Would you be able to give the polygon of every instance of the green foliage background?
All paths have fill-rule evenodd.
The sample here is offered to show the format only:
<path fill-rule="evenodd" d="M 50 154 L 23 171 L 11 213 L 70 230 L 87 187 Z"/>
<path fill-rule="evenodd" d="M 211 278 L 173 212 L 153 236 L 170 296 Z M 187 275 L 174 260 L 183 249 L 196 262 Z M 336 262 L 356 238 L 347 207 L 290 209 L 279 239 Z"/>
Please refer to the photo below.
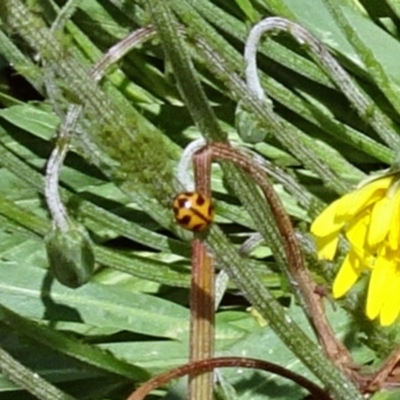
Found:
<path fill-rule="evenodd" d="M 174 176 L 183 146 L 202 136 L 217 138 L 225 133 L 231 142 L 253 149 L 279 170 L 273 183 L 288 213 L 303 236 L 307 260 L 319 283 L 330 285 L 336 266 L 317 263 L 306 231 L 310 220 L 328 203 L 370 173 L 390 166 L 395 161 L 400 139 L 388 139 L 389 128 L 398 134 L 400 75 L 398 69 L 400 9 L 394 0 L 380 2 L 343 0 L 334 2 L 353 30 L 342 26 L 330 11 L 328 0 L 169 0 L 165 3 L 186 30 L 185 41 L 217 123 L 202 123 L 201 99 L 194 98 L 188 105 L 179 94 L 175 73 L 158 36 L 128 53 L 121 62 L 113 66 L 98 88 L 84 76 L 105 51 L 134 30 L 154 22 L 148 6 L 158 1 L 86 0 L 68 2 L 73 12 L 62 31 L 55 32 L 50 41 L 48 28 L 66 2 L 49 0 L 15 1 L 26 6 L 37 26 L 19 30 L 8 21 L 7 0 L 0 7 L 1 26 L 0 37 L 0 344 L 21 362 L 78 399 L 122 399 L 146 377 L 186 362 L 189 320 L 188 297 L 191 235 L 175 225 L 170 205 L 174 195 L 182 189 Z M 261 121 L 256 136 L 264 140 L 246 144 L 235 129 L 235 110 L 242 93 L 229 79 L 234 72 L 243 77 L 243 44 L 250 27 L 263 17 L 273 15 L 285 17 L 301 24 L 324 42 L 356 81 L 365 90 L 388 121 L 388 132 L 378 132 L 370 126 L 374 109 L 362 119 L 334 84 L 294 41 L 283 34 L 261 45 L 259 62 L 264 87 L 285 130 L 277 133 Z M 61 175 L 62 194 L 70 214 L 88 228 L 94 241 L 97 270 L 89 283 L 77 289 L 69 289 L 56 282 L 49 273 L 43 238 L 52 225 L 43 198 L 43 173 L 60 122 L 69 104 L 84 104 L 86 109 Z M 233 282 L 217 313 L 216 354 L 259 357 L 279 364 L 319 381 L 270 329 L 253 316 L 245 299 L 253 289 Z M 362 290 L 340 303 L 347 309 L 327 307 L 335 332 L 347 342 L 358 363 L 378 364 L 395 345 L 397 329 L 383 331 L 362 318 Z M 210 242 L 222 254 L 235 254 L 237 247 L 259 227 L 247 203 L 242 206 L 234 193 L 236 188 L 216 165 L 211 179 L 217 212 L 216 222 L 231 240 L 218 247 L 215 233 Z M 259 372 L 231 370 L 221 371 L 222 395 L 229 399 L 302 399 L 305 392 L 288 382 Z M 301 309 L 296 305 L 267 246 L 259 246 L 243 264 L 286 307 L 289 314 L 310 337 L 314 338 Z M 31 397 L 0 376 L 0 398 L 25 400 Z M 196 43 L 201 38 L 224 62 L 229 70 L 220 70 Z M 166 398 L 182 398 L 179 385 L 170 388 Z M 49 96 L 43 83 L 50 79 L 55 95 Z M 254 197 L 253 208 L 263 210 L 262 199 Z M 155 393 L 153 398 L 163 398 L 168 388 Z"/>

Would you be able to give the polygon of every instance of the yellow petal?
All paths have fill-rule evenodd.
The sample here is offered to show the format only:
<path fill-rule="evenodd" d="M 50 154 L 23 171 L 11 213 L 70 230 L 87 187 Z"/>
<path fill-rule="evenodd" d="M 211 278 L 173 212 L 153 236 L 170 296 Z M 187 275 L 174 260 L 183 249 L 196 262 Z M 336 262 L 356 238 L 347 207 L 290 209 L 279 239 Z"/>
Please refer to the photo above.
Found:
<path fill-rule="evenodd" d="M 388 326 L 392 324 L 396 319 L 399 315 L 400 311 L 400 274 L 396 265 L 393 265 L 390 282 L 389 286 L 385 288 L 384 303 L 380 315 L 380 324 L 383 326 Z"/>
<path fill-rule="evenodd" d="M 400 190 L 396 193 L 395 197 L 394 206 L 394 212 L 393 214 L 389 232 L 388 237 L 388 242 L 391 249 L 394 250 L 398 249 L 400 246 L 400 222 L 399 224 L 400 218 Z"/>
<path fill-rule="evenodd" d="M 370 277 L 367 296 L 366 313 L 367 317 L 372 320 L 376 318 L 381 311 L 383 305 L 388 284 L 390 284 L 391 274 L 393 270 L 393 265 L 391 261 L 387 258 L 383 256 L 378 256 L 377 258 Z"/>
<path fill-rule="evenodd" d="M 360 274 L 365 267 L 363 266 L 362 259 L 360 259 L 354 251 L 350 250 L 343 263 L 334 281 L 332 290 L 334 298 L 338 298 L 342 296 L 347 293 L 357 280 Z"/>
<path fill-rule="evenodd" d="M 393 176 L 389 176 L 374 180 L 370 182 L 346 196 L 343 197 L 344 201 L 341 202 L 337 209 L 337 216 L 342 218 L 348 219 L 355 215 L 359 212 L 364 208 L 378 200 L 385 195 L 386 191 L 389 187 L 394 178 Z"/>
<path fill-rule="evenodd" d="M 346 228 L 346 236 L 351 244 L 351 246 L 357 249 L 358 254 L 362 254 L 368 248 L 364 245 L 366 244 L 366 239 L 370 222 L 370 209 L 367 208 L 355 216 L 351 221 Z"/>
<path fill-rule="evenodd" d="M 385 239 L 389 232 L 394 215 L 397 202 L 396 196 L 390 196 L 392 197 L 385 196 L 374 204 L 372 208 L 371 215 L 371 220 L 369 225 L 367 242 L 370 247 L 373 248 L 382 243 Z"/>
<path fill-rule="evenodd" d="M 338 243 L 339 238 L 337 233 L 334 233 L 326 237 L 320 238 L 322 237 L 315 237 L 318 254 L 318 258 L 324 260 L 333 260 L 335 254 L 337 249 Z"/>
<path fill-rule="evenodd" d="M 344 224 L 346 219 L 338 219 L 336 215 L 336 210 L 340 202 L 344 198 L 342 198 L 335 201 L 322 211 L 320 215 L 315 219 L 310 228 L 312 234 L 317 237 L 324 237 L 329 236 L 334 233 L 338 233 Z"/>

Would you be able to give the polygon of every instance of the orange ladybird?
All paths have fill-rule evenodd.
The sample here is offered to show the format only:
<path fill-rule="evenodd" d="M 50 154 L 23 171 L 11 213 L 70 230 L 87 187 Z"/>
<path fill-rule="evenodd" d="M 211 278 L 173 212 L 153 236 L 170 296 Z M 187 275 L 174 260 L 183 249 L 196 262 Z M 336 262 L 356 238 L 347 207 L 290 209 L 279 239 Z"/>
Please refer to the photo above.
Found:
<path fill-rule="evenodd" d="M 214 217 L 214 211 L 211 199 L 197 192 L 185 192 L 177 195 L 173 201 L 173 207 L 175 218 L 179 225 L 188 230 L 195 231 L 205 231 L 211 223 Z"/>

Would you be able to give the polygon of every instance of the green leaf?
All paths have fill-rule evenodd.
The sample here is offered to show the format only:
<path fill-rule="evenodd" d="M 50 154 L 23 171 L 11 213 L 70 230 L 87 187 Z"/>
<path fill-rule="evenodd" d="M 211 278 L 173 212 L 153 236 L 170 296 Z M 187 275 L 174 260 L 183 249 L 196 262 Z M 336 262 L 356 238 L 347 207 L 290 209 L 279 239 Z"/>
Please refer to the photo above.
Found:
<path fill-rule="evenodd" d="M 126 289 L 110 287 L 91 282 L 77 289 L 70 289 L 55 282 L 49 288 L 50 282 L 45 271 L 28 265 L 20 266 L 14 263 L 0 262 L 0 267 L 5 277 L 0 283 L 0 288 L 3 294 L 2 299 L 3 304 L 15 312 L 31 318 L 40 319 L 47 315 L 47 318 L 63 321 L 80 321 L 89 325 L 113 328 L 130 331 L 153 336 L 181 339 L 186 337 L 188 330 L 188 310 L 174 303 L 142 293 L 130 291 Z M 43 292 L 42 285 L 47 290 Z"/>
<path fill-rule="evenodd" d="M 55 132 L 57 127 L 60 122 L 59 118 L 54 114 L 50 112 L 27 104 L 22 105 L 18 105 L 3 109 L 0 110 L 0 116 L 12 124 L 28 132 L 29 132 L 42 139 L 47 140 L 51 139 Z"/>

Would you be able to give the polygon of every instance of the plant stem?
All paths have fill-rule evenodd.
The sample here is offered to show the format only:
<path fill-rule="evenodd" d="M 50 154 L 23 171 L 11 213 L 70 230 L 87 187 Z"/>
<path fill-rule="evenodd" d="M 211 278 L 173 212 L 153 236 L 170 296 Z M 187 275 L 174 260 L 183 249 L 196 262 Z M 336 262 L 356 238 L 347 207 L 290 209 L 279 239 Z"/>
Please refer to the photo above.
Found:
<path fill-rule="evenodd" d="M 214 357 L 214 270 L 212 261 L 203 243 L 199 238 L 195 238 L 192 243 L 193 254 L 192 255 L 192 276 L 190 296 L 191 317 L 190 340 L 190 362 Z M 213 372 L 208 371 L 200 373 L 195 372 L 189 376 L 189 392 L 188 399 L 193 399 L 212 400 L 213 396 Z"/>
<path fill-rule="evenodd" d="M 322 299 L 315 291 L 315 284 L 306 268 L 301 250 L 291 221 L 273 187 L 269 182 L 261 166 L 254 162 L 244 154 L 228 145 L 221 143 L 214 143 L 209 146 L 209 150 L 212 151 L 214 159 L 230 160 L 241 166 L 251 177 L 261 189 L 270 208 L 274 219 L 270 225 L 276 225 L 277 231 L 275 235 L 277 240 L 271 240 L 271 236 L 263 237 L 269 244 L 275 255 L 279 254 L 279 249 L 275 249 L 276 246 L 283 249 L 282 259 L 278 263 L 292 288 L 292 289 L 316 333 L 318 338 L 326 353 L 332 361 L 337 361 L 339 365 L 350 365 L 353 361 L 349 352 L 343 344 L 337 340 L 333 331 L 325 316 Z"/>
<path fill-rule="evenodd" d="M 284 32 L 290 34 L 300 45 L 304 47 L 338 87 L 357 111 L 360 117 L 374 128 L 376 132 L 388 146 L 395 150 L 400 148 L 400 135 L 394 128 L 392 121 L 380 110 L 371 98 L 359 87 L 355 83 L 328 51 L 326 47 L 308 31 L 299 25 L 285 19 L 277 17 L 263 19 L 252 28 L 246 43 L 245 54 L 245 58 L 247 62 L 246 74 L 250 81 L 248 83 L 253 93 L 259 98 L 263 98 L 264 94 L 259 81 L 257 72 L 256 53 L 256 49 L 261 36 L 265 33 L 272 34 L 278 32 Z"/>
<path fill-rule="evenodd" d="M 208 371 L 217 368 L 228 367 L 261 369 L 287 378 L 307 389 L 314 398 L 320 400 L 330 400 L 332 399 L 325 391 L 307 379 L 289 370 L 272 363 L 262 360 L 242 357 L 219 357 L 212 359 L 207 359 L 193 363 L 187 364 L 166 372 L 155 377 L 145 383 L 129 396 L 128 400 L 143 400 L 148 393 L 171 380 L 195 371 Z"/>
<path fill-rule="evenodd" d="M 351 381 L 323 354 L 319 348 L 300 328 L 296 323 L 284 310 L 258 278 L 251 268 L 246 268 L 245 262 L 237 257 L 237 253 L 229 247 L 229 241 L 217 226 L 212 226 L 207 242 L 217 256 L 217 261 L 220 266 L 226 269 L 232 279 L 254 307 L 260 312 L 283 342 L 323 383 L 327 388 L 330 395 L 337 400 L 363 400 L 363 397 Z"/>
<path fill-rule="evenodd" d="M 192 244 L 192 270 L 191 293 L 191 318 L 190 341 L 190 362 L 212 358 L 214 355 L 214 327 L 215 313 L 214 309 L 215 287 L 215 280 L 214 263 L 205 246 L 203 234 L 195 234 Z M 206 151 L 193 156 L 196 191 L 207 197 L 211 196 L 210 184 L 211 166 L 211 153 Z M 189 379 L 189 392 L 188 399 L 213 400 L 213 390 L 214 376 L 213 371 L 206 371 L 206 372 L 190 374 Z"/>
<path fill-rule="evenodd" d="M 287 346 L 293 351 L 310 370 L 314 372 L 328 388 L 333 397 L 338 400 L 361 400 L 362 396 L 348 378 L 326 358 L 318 347 L 282 309 L 282 308 L 263 285 L 254 272 L 246 266 L 217 226 L 211 226 L 210 232 L 207 238 L 207 243 L 213 251 L 218 261 L 234 278 L 235 282 L 255 307 L 260 311 Z M 155 24 L 164 43 L 164 48 L 172 63 L 180 86 L 192 115 L 197 125 L 204 129 L 203 134 L 207 139 L 222 140 L 225 136 L 221 136 L 219 127 L 212 130 L 217 123 L 214 114 L 208 112 L 209 106 L 200 85 L 191 83 L 198 82 L 198 78 L 177 30 L 177 25 L 172 16 L 169 7 L 169 3 L 159 0 L 152 0 L 148 2 L 151 7 Z M 244 174 L 233 165 L 224 162 L 222 166 L 225 176 L 239 198 L 244 201 L 246 209 L 259 210 L 251 215 L 257 218 L 257 227 L 267 220 L 270 213 L 261 197 L 258 189 Z M 320 175 L 331 176 L 339 188 L 346 191 L 346 186 L 330 171 L 321 162 L 304 144 L 296 140 L 299 135 L 291 136 L 289 130 L 285 141 L 295 154 L 302 152 L 309 155 L 305 163 L 311 160 L 317 170 L 326 170 Z M 245 85 L 240 82 L 241 95 L 248 100 L 249 107 L 253 106 L 262 117 L 271 127 L 271 117 L 274 122 L 273 128 L 280 132 L 286 128 L 281 121 L 277 121 L 276 115 L 266 115 L 262 104 L 250 93 Z M 223 81 L 228 82 L 233 79 L 237 85 L 238 76 L 225 75 L 226 70 L 222 69 Z M 213 53 L 216 69 L 220 66 L 220 58 L 217 54 Z M 206 103 L 198 105 L 193 99 Z"/>
<path fill-rule="evenodd" d="M 226 134 L 221 130 L 214 113 L 209 104 L 203 89 L 197 76 L 192 62 L 188 55 L 188 51 L 183 49 L 187 46 L 182 39 L 182 33 L 179 32 L 178 25 L 172 14 L 162 0 L 150 0 L 149 3 L 152 16 L 160 37 L 171 62 L 178 78 L 178 86 L 191 114 L 193 119 L 205 137 L 209 140 L 226 140 Z"/>

